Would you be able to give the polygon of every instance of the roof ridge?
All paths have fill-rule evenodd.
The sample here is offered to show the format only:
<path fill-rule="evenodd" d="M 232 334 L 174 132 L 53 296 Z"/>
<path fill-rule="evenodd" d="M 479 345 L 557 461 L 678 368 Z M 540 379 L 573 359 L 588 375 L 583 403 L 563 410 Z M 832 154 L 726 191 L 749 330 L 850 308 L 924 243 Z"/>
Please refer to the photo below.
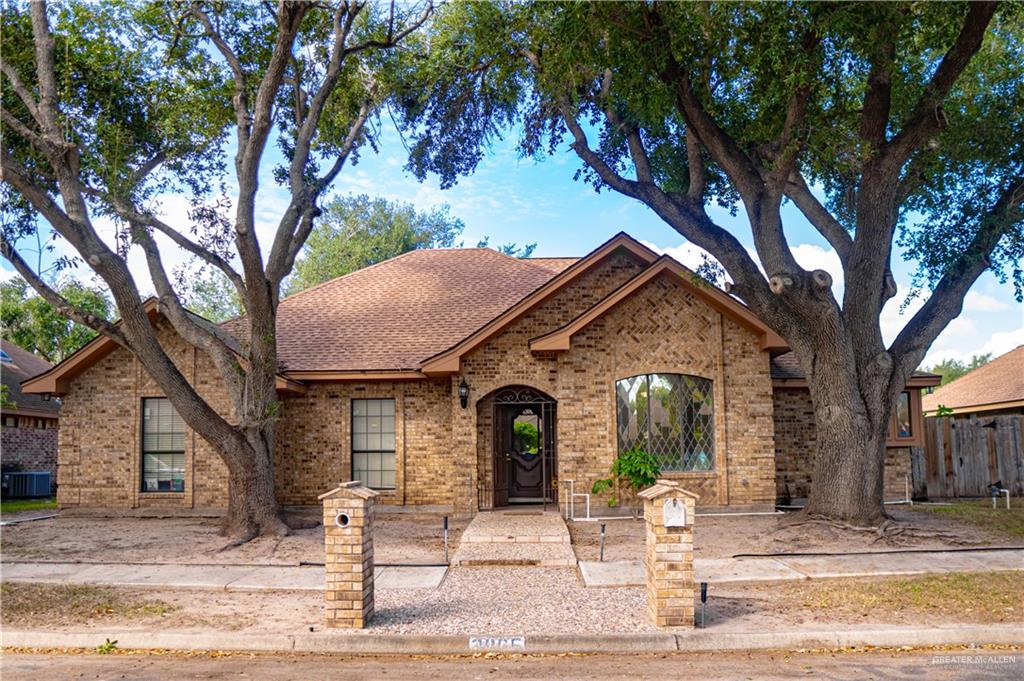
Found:
<path fill-rule="evenodd" d="M 433 249 L 413 249 L 392 257 L 342 275 L 332 278 L 283 298 L 279 301 L 279 305 L 284 302 L 295 298 L 301 295 L 314 291 L 327 285 L 352 276 L 358 273 L 362 273 L 402 258 L 421 250 L 435 250 Z"/>
<path fill-rule="evenodd" d="M 527 259 L 510 256 L 492 248 L 486 247 L 443 247 L 439 248 L 423 248 L 413 249 L 392 257 L 325 281 L 281 299 L 279 305 L 287 300 L 290 300 L 356 274 L 365 272 L 385 264 L 390 263 L 411 255 L 428 252 L 453 252 L 482 251 L 491 253 L 516 262 L 521 262 Z M 246 315 L 239 315 L 236 319 Z M 225 320 L 225 323 L 232 320 Z"/>
<path fill-rule="evenodd" d="M 948 383 L 936 389 L 932 394 L 936 394 L 952 386 L 958 382 L 973 376 L 976 378 L 984 373 L 989 373 L 994 364 L 1010 358 L 1019 350 L 1024 349 L 1024 344 L 1022 344 L 990 360 L 984 364 L 954 379 Z"/>

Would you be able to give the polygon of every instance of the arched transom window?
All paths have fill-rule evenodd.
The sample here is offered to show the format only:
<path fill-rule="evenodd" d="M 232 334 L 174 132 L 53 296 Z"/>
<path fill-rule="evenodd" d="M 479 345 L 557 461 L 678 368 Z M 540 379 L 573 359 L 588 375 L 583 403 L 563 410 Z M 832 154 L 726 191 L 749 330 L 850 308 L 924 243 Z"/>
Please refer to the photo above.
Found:
<path fill-rule="evenodd" d="M 658 373 L 634 376 L 617 381 L 616 389 L 618 449 L 620 453 L 635 448 L 644 450 L 655 457 L 662 471 L 708 471 L 714 468 L 714 425 L 712 380 L 694 376 Z"/>

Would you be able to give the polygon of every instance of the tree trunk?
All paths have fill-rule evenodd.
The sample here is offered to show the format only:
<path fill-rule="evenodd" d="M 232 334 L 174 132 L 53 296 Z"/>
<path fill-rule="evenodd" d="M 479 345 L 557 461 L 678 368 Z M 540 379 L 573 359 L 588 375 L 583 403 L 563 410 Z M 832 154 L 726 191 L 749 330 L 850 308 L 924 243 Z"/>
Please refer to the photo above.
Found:
<path fill-rule="evenodd" d="M 273 429 L 265 427 L 262 432 L 254 430 L 247 432 L 246 441 L 223 457 L 228 463 L 228 508 L 224 523 L 224 531 L 237 542 L 243 542 L 260 535 L 285 536 L 289 530 L 282 517 L 281 508 L 276 500 L 272 449 L 266 445 L 265 437 L 268 432 L 272 438 Z"/>
<path fill-rule="evenodd" d="M 832 348 L 817 352 L 813 375 L 809 376 L 808 383 L 814 408 L 816 431 L 816 447 L 811 486 L 806 513 L 826 516 L 831 519 L 859 526 L 875 526 L 886 518 L 883 502 L 883 483 L 885 448 L 888 425 L 888 400 L 885 389 L 862 385 L 867 379 L 859 378 L 852 357 L 843 357 L 839 350 Z M 822 359 L 823 354 L 831 355 L 826 359 Z"/>

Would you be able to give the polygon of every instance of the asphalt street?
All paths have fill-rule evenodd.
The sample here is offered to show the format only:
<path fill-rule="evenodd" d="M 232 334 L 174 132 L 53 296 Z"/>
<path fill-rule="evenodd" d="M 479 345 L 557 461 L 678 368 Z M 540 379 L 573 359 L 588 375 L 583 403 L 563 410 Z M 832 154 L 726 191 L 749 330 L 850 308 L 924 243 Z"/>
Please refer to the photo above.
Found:
<path fill-rule="evenodd" d="M 4 679 L 62 680 L 69 679 L 107 679 L 130 680 L 182 679 L 223 680 L 256 679 L 269 681 L 337 679 L 377 681 L 399 679 L 556 679 L 570 681 L 577 679 L 688 679 L 715 680 L 753 679 L 769 681 L 798 678 L 829 679 L 942 680 L 946 679 L 1017 680 L 1024 678 L 1024 649 L 996 650 L 939 650 L 791 653 L 514 656 L 500 657 L 364 657 L 311 655 L 215 654 L 28 654 L 5 652 L 0 667 Z"/>

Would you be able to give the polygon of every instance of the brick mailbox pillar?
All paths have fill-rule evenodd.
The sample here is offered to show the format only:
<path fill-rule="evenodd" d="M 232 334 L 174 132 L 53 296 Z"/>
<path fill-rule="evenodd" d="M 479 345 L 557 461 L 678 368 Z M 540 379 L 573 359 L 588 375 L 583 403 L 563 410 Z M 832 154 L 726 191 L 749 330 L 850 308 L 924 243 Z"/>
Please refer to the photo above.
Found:
<path fill-rule="evenodd" d="M 355 481 L 346 483 L 319 497 L 323 504 L 325 547 L 326 583 L 325 597 L 326 625 L 331 628 L 364 628 L 374 614 L 374 569 L 372 536 L 375 492 Z"/>
<path fill-rule="evenodd" d="M 693 560 L 693 524 L 695 505 L 698 496 L 680 487 L 677 482 L 663 479 L 638 494 L 643 499 L 646 536 L 645 563 L 648 616 L 656 627 L 689 626 L 694 626 L 695 582 Z"/>

